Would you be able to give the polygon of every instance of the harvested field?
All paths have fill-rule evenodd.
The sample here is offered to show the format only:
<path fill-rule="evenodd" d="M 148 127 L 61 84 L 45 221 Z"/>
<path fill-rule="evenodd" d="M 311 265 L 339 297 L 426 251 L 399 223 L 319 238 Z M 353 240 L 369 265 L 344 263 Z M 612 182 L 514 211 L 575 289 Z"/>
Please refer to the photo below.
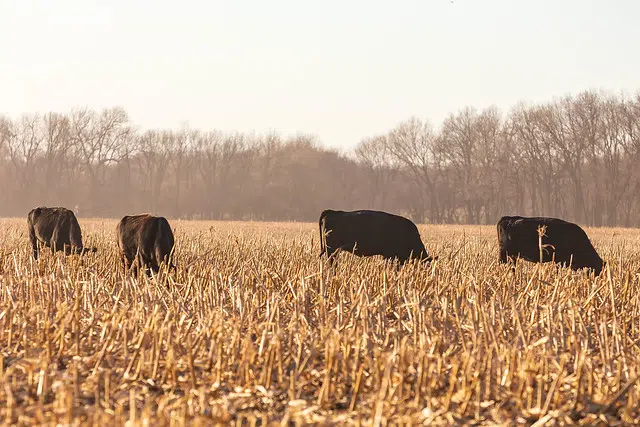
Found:
<path fill-rule="evenodd" d="M 400 270 L 378 258 L 362 259 L 343 253 L 332 270 L 318 258 L 318 224 L 202 222 L 170 221 L 175 231 L 177 273 L 171 277 L 163 271 L 155 278 L 125 276 L 120 265 L 115 240 L 115 220 L 80 220 L 85 244 L 99 247 L 96 254 L 66 257 L 43 250 L 40 261 L 31 260 L 25 219 L 0 219 L 0 403 L 0 420 L 11 423 L 185 424 L 368 424 L 429 423 L 433 425 L 470 424 L 624 424 L 640 422 L 640 268 L 640 229 L 586 229 L 598 251 L 610 263 L 600 278 L 550 265 L 520 264 L 515 274 L 498 262 L 495 226 L 420 226 L 426 248 L 440 259 L 429 268 L 409 264 Z"/>

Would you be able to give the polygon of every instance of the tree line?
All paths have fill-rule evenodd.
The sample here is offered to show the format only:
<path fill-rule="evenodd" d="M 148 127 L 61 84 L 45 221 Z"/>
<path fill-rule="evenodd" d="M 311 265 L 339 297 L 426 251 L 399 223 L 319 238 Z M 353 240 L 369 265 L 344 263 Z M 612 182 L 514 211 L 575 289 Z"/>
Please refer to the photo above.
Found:
<path fill-rule="evenodd" d="M 24 216 L 34 205 L 66 206 L 86 217 L 119 217 L 127 213 L 150 211 L 175 218 L 316 221 L 322 209 L 379 209 L 407 215 L 417 222 L 440 223 L 493 224 L 504 214 L 557 216 L 583 224 L 598 226 L 640 226 L 640 167 L 640 92 L 633 96 L 597 91 L 587 91 L 538 105 L 520 103 L 504 114 L 495 107 L 480 110 L 470 107 L 451 113 L 439 126 L 413 116 L 385 133 L 366 137 L 349 153 L 327 148 L 311 135 L 283 136 L 276 133 L 261 134 L 229 133 L 184 128 L 171 130 L 138 130 L 121 107 L 102 110 L 78 109 L 67 113 L 27 114 L 18 118 L 0 117 L 0 216 Z"/>

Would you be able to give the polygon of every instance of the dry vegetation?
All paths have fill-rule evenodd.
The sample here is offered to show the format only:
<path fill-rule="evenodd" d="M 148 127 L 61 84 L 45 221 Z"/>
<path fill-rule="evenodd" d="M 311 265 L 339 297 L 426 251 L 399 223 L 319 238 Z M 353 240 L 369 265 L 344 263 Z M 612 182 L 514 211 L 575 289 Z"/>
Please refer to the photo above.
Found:
<path fill-rule="evenodd" d="M 39 263 L 29 257 L 25 219 L 0 220 L 0 403 L 0 419 L 12 423 L 121 423 L 161 425 L 190 423 L 337 423 L 528 424 L 622 424 L 640 422 L 640 329 L 639 304 L 640 230 L 588 229 L 596 248 L 611 264 L 599 279 L 549 265 L 520 264 L 515 275 L 498 263 L 495 230 L 492 226 L 421 226 L 427 249 L 441 257 L 429 270 L 412 264 L 399 271 L 378 259 L 361 259 L 343 254 L 335 270 L 328 270 L 319 262 L 316 224 L 189 222 L 172 221 L 176 231 L 178 274 L 149 279 L 125 277 L 119 266 L 115 242 L 115 221 L 81 220 L 86 244 L 99 246 L 98 254 L 67 258 L 44 251 Z"/>

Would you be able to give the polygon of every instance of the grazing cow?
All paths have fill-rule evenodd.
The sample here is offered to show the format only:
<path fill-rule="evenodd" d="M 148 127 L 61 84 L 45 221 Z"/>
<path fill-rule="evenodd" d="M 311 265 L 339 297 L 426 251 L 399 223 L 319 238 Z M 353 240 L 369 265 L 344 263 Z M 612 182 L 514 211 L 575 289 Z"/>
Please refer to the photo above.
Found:
<path fill-rule="evenodd" d="M 96 252 L 97 248 L 87 248 L 83 247 L 81 230 L 75 214 L 71 210 L 61 207 L 38 207 L 31 210 L 28 214 L 27 223 L 28 223 L 30 243 L 32 247 L 34 259 L 38 260 L 38 241 L 53 250 L 51 251 L 64 251 L 66 255 L 73 253 L 82 255 L 88 252 Z"/>
<path fill-rule="evenodd" d="M 515 259 L 519 257 L 532 262 L 540 262 L 540 254 L 538 226 L 546 226 L 545 234 L 542 238 L 542 263 L 554 261 L 558 263 L 567 264 L 571 263 L 571 268 L 575 270 L 583 268 L 589 268 L 594 270 L 596 276 L 600 274 L 605 264 L 596 251 L 582 228 L 575 224 L 557 218 L 537 217 L 503 216 L 497 224 L 497 230 L 499 246 L 499 259 L 501 263 L 507 263 L 510 258 L 515 268 Z"/>
<path fill-rule="evenodd" d="M 174 244 L 174 236 L 168 221 L 163 217 L 158 217 L 146 214 L 124 216 L 117 226 L 118 246 L 121 252 L 122 260 L 126 268 L 133 266 L 136 273 L 138 266 L 133 265 L 137 257 L 139 265 L 152 270 L 157 274 L 161 263 L 168 262 L 170 270 L 175 268 L 170 259 Z"/>
<path fill-rule="evenodd" d="M 332 255 L 339 250 L 344 250 L 359 256 L 366 256 L 381 255 L 386 259 L 392 259 L 396 258 L 403 264 L 413 257 L 428 262 L 434 260 L 429 255 L 422 242 L 416 225 L 407 218 L 379 211 L 363 210 L 348 212 L 342 211 L 326 210 L 321 213 L 319 221 L 321 252 L 321 257 L 324 253 L 332 260 Z"/>

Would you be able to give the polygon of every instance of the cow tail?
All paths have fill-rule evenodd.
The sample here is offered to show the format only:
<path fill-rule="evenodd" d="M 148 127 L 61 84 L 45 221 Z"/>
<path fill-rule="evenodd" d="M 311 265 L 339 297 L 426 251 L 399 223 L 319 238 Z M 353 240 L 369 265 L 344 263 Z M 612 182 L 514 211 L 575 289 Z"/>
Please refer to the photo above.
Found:
<path fill-rule="evenodd" d="M 503 240 L 508 236 L 505 236 L 505 231 L 504 227 L 505 219 L 501 218 L 497 224 L 498 247 L 499 249 L 499 261 L 502 263 L 508 263 L 508 255 L 506 249 L 506 240 Z"/>
<path fill-rule="evenodd" d="M 33 209 L 29 212 L 27 217 L 27 221 L 30 226 L 33 226 L 35 222 L 35 216 L 38 211 L 39 208 L 34 208 L 36 209 Z"/>
<path fill-rule="evenodd" d="M 123 230 L 125 218 L 122 218 L 118 223 L 116 227 L 117 242 L 118 248 L 122 253 L 123 251 L 124 246 L 123 243 Z"/>
<path fill-rule="evenodd" d="M 32 242 L 34 237 L 35 239 L 35 217 L 36 209 L 33 209 L 28 213 L 27 220 L 30 236 L 33 235 Z"/>
<path fill-rule="evenodd" d="M 34 258 L 37 259 L 38 257 L 38 246 L 36 234 L 35 229 L 35 215 L 37 209 L 34 209 L 29 212 L 27 221 L 28 225 L 30 243 L 32 248 Z"/>
<path fill-rule="evenodd" d="M 323 231 L 323 219 L 324 221 L 323 215 L 321 215 L 319 221 L 319 232 L 320 240 L 319 238 L 321 251 L 319 256 L 323 255 L 325 250 Z"/>
<path fill-rule="evenodd" d="M 325 220 L 327 213 L 327 211 L 323 211 L 320 216 L 319 222 L 320 244 L 321 251 L 319 256 L 322 256 L 326 251 L 326 237 L 324 232 L 325 226 Z"/>

